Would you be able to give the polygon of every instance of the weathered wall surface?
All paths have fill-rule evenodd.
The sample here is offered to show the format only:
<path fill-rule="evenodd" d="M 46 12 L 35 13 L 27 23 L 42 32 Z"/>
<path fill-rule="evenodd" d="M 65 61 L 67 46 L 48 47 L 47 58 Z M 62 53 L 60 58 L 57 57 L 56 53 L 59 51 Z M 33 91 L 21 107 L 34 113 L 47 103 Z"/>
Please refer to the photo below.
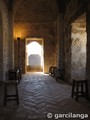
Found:
<path fill-rule="evenodd" d="M 86 37 L 86 21 L 78 21 L 78 19 L 76 23 L 75 21 L 72 25 L 72 29 L 71 33 L 72 31 L 71 35 L 72 39 L 71 52 L 71 77 L 72 81 L 74 79 L 85 79 L 86 75 L 85 77 L 86 69 L 86 40 L 87 42 Z"/>
<path fill-rule="evenodd" d="M 85 8 L 84 4 L 85 6 L 84 2 L 76 0 L 71 0 L 70 4 L 67 6 L 66 12 L 64 18 L 64 46 L 65 54 L 64 58 L 65 66 L 65 77 L 68 82 L 72 82 L 71 77 L 71 27 L 72 29 L 71 23 L 79 17 L 85 10 Z"/>
<path fill-rule="evenodd" d="M 88 84 L 89 88 L 89 96 L 90 98 L 90 1 L 88 1 L 87 6 L 87 12 L 86 17 L 87 25 L 86 23 L 87 35 L 87 56 L 86 69 L 86 79 L 88 79 L 89 81 L 89 86 Z"/>
<path fill-rule="evenodd" d="M 48 73 L 50 65 L 51 66 L 55 66 L 55 43 L 54 39 L 47 37 L 46 36 L 44 43 L 44 72 L 47 73 Z"/>
<path fill-rule="evenodd" d="M 63 15 L 59 13 L 58 12 L 57 18 L 55 22 L 55 39 L 56 49 L 55 53 L 56 51 L 56 64 L 58 68 L 63 68 L 64 66 L 63 62 L 64 58 L 63 60 L 64 53 L 64 49 L 63 42 L 64 44 L 63 33 Z"/>
<path fill-rule="evenodd" d="M 3 80 L 3 35 L 2 37 L 3 33 L 2 22 L 2 17 L 0 12 L 0 57 L 1 55 L 0 62 L 0 67 L 1 65 L 0 70 L 0 80 Z"/>
<path fill-rule="evenodd" d="M 18 58 L 19 60 L 19 67 L 23 68 L 22 69 L 22 73 L 25 73 L 25 49 L 26 51 L 25 44 L 25 40 L 24 39 L 22 40 L 21 38 L 20 42 L 19 51 L 19 58 L 18 55 L 18 41 L 16 40 L 14 40 L 14 66 L 17 67 L 18 67 Z"/>
<path fill-rule="evenodd" d="M 15 26 L 15 33 L 14 31 L 15 35 L 15 38 L 19 36 L 17 35 L 20 35 L 21 39 L 25 40 L 27 38 L 34 37 L 39 38 L 43 38 L 44 40 L 44 72 L 48 72 L 49 66 L 55 65 L 55 46 L 54 33 L 54 29 L 53 22 L 39 23 L 28 23 L 30 22 L 25 23 L 21 22 L 22 23 L 18 22 L 16 22 L 14 28 Z M 22 62 L 22 58 L 25 62 L 25 45 L 24 43 L 21 47 L 24 51 L 22 52 L 24 52 L 20 59 L 21 59 Z M 22 64 L 21 68 L 22 66 L 24 70 L 25 69 L 25 65 L 24 64 L 24 68 Z M 15 49 L 15 55 L 17 54 L 16 51 L 16 46 Z M 17 62 L 17 59 L 15 59 L 16 60 Z M 21 52 L 20 54 L 22 54 Z M 16 56 L 14 57 L 16 58 Z M 16 65 L 16 62 L 15 63 Z"/>
<path fill-rule="evenodd" d="M 0 30 L 1 34 L 0 32 L 1 36 L 0 35 L 1 42 L 0 49 L 1 49 L 0 53 L 1 57 L 0 64 L 1 64 L 1 68 L 0 73 L 1 71 L 0 79 L 1 81 L 7 79 L 8 75 L 7 73 L 9 68 L 10 68 L 10 66 L 11 62 L 9 62 L 11 57 L 9 57 L 13 55 L 11 54 L 9 54 L 9 48 L 12 47 L 8 45 L 11 45 L 8 43 L 10 43 L 9 39 L 10 41 L 9 36 L 10 38 L 9 34 L 10 36 L 9 24 L 10 26 L 9 22 L 8 9 L 6 8 L 9 8 L 5 5 L 4 1 L 0 0 L 0 13 L 1 13 L 0 17 L 1 31 Z"/>

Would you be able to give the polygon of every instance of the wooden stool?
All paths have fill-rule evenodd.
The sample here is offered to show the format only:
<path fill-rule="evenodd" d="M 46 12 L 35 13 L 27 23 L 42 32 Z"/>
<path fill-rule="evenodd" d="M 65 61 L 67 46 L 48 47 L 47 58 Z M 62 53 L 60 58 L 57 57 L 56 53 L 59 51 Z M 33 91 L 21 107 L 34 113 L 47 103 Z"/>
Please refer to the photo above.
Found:
<path fill-rule="evenodd" d="M 72 88 L 72 92 L 71 97 L 73 98 L 74 96 L 77 102 L 78 100 L 78 98 L 81 97 L 86 97 L 88 99 L 89 98 L 88 95 L 88 80 L 73 80 Z"/>
<path fill-rule="evenodd" d="M 17 104 L 19 104 L 19 100 L 18 91 L 18 81 L 14 80 L 8 80 L 4 82 L 4 104 L 5 106 L 7 101 L 16 100 L 17 102 Z M 8 90 L 10 90 L 10 85 L 12 88 L 13 86 L 15 90 L 15 94 L 12 94 L 8 93 Z M 12 92 L 12 89 L 11 90 Z"/>

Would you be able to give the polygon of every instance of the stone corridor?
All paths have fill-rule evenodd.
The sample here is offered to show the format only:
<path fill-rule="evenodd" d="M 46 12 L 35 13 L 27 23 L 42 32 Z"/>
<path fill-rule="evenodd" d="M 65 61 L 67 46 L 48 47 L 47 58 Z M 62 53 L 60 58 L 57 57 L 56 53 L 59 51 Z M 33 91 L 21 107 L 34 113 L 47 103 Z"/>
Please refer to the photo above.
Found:
<path fill-rule="evenodd" d="M 50 120 L 48 119 L 53 120 L 55 119 L 54 115 L 57 114 L 64 114 L 73 113 L 84 114 L 88 114 L 90 118 L 90 115 L 90 104 L 86 99 L 82 98 L 79 99 L 79 102 L 77 102 L 71 98 L 71 85 L 69 85 L 62 81 L 56 82 L 55 79 L 50 76 L 46 74 L 25 74 L 22 79 L 19 85 L 18 84 L 19 93 L 19 97 L 20 103 L 18 106 L 15 101 L 11 101 L 7 102 L 7 106 L 5 108 L 3 105 L 3 86 L 4 85 L 0 84 L 0 120 Z M 47 115 L 48 113 L 52 113 L 53 114 L 52 118 L 48 118 Z M 68 118 L 68 119 L 72 120 L 74 119 L 72 118 Z M 77 118 L 73 120 L 75 120 L 81 120 Z M 64 118 L 61 118 L 61 120 L 64 120 Z M 88 120 L 90 120 L 90 119 L 89 117 Z M 60 119 L 59 117 L 58 119 Z"/>

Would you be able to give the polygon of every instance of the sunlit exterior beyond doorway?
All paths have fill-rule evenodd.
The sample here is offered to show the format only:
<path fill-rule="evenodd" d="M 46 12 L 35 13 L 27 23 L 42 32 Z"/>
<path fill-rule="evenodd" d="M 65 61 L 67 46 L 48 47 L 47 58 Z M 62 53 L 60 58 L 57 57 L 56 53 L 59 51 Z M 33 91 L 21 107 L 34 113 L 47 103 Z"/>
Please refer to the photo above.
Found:
<path fill-rule="evenodd" d="M 38 38 L 38 41 L 36 37 L 36 39 L 32 38 L 34 39 L 30 38 L 32 39 L 27 39 L 26 48 L 26 66 L 27 72 L 43 72 L 43 63 L 44 65 L 43 58 L 43 40 Z"/>

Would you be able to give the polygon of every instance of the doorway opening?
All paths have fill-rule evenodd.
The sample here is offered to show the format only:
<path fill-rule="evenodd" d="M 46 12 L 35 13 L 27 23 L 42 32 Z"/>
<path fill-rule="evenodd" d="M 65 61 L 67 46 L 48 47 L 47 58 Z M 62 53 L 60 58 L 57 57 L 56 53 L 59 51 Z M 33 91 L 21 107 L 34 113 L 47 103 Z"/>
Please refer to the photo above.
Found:
<path fill-rule="evenodd" d="M 72 31 L 71 36 L 72 40 L 71 51 L 71 77 L 72 81 L 74 79 L 85 79 L 86 65 L 86 44 L 87 40 L 86 25 L 86 15 L 84 12 L 84 14 L 79 17 L 79 18 L 72 23 L 72 28 L 71 33 Z"/>
<path fill-rule="evenodd" d="M 45 72 L 43 71 L 44 69 L 44 65 L 43 50 L 43 38 L 27 38 L 26 41 L 26 72 Z"/>

